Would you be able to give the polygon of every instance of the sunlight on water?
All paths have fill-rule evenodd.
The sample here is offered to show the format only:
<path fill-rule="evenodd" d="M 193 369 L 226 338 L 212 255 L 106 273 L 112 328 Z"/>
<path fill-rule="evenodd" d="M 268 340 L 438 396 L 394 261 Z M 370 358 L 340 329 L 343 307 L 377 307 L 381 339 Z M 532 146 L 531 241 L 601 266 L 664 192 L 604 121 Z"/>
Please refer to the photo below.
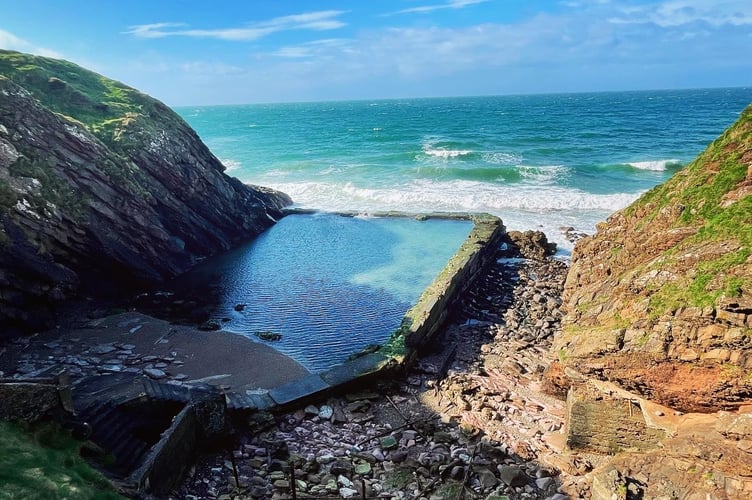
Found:
<path fill-rule="evenodd" d="M 223 329 L 245 335 L 255 340 L 258 332 L 281 333 L 282 339 L 270 344 L 314 372 L 323 371 L 370 344 L 384 343 L 399 324 L 404 314 L 439 272 L 469 234 L 473 223 L 461 221 L 347 217 L 329 214 L 287 216 L 252 243 L 204 264 L 182 279 L 198 284 L 210 280 L 215 288 L 220 302 L 212 316 L 230 319 L 223 324 Z"/>

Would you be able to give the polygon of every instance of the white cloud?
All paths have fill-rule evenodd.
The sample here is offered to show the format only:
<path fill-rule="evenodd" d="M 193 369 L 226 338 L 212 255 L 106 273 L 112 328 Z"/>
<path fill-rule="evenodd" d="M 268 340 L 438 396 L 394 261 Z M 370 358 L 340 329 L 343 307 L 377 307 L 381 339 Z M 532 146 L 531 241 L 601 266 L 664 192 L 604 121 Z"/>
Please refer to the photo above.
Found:
<path fill-rule="evenodd" d="M 176 28 L 186 26 L 182 23 L 150 23 L 152 24 L 147 24 L 132 26 L 125 33 L 133 35 L 142 38 L 162 38 L 170 35 L 170 28 Z"/>
<path fill-rule="evenodd" d="M 347 25 L 338 18 L 346 11 L 332 10 L 326 10 L 278 17 L 265 21 L 250 24 L 246 26 L 216 29 L 190 29 L 181 23 L 155 23 L 131 26 L 125 33 L 142 38 L 160 38 L 174 36 L 201 38 L 212 38 L 230 41 L 250 41 L 259 39 L 276 32 L 298 30 L 324 31 L 337 29 Z"/>
<path fill-rule="evenodd" d="M 446 3 L 420 6 L 404 9 L 391 13 L 392 14 L 429 13 L 437 10 L 450 9 L 459 9 L 489 1 L 490 0 L 451 0 Z"/>
<path fill-rule="evenodd" d="M 316 40 L 299 45 L 289 46 L 284 46 L 273 52 L 268 55 L 284 58 L 291 58 L 295 59 L 335 55 L 341 52 L 345 52 L 352 41 L 345 39 L 338 39 L 326 39 Z"/>
<path fill-rule="evenodd" d="M 11 33 L 0 29 L 0 48 L 10 50 L 24 52 L 47 57 L 58 58 L 63 58 L 58 52 L 38 46 Z"/>
<path fill-rule="evenodd" d="M 747 14 L 746 3 L 729 1 L 671 0 L 644 5 L 604 0 L 566 0 L 556 12 L 533 15 L 511 23 L 490 22 L 460 27 L 431 25 L 379 27 L 358 30 L 348 38 L 326 38 L 303 43 L 272 47 L 244 47 L 230 59 L 185 63 L 171 59 L 165 89 L 155 91 L 169 100 L 198 103 L 333 99 L 417 95 L 455 95 L 473 93 L 513 93 L 706 86 L 749 85 L 752 65 L 747 55 L 752 33 L 747 24 L 739 24 Z M 308 17 L 288 16 L 253 25 L 254 29 L 272 29 L 339 20 L 338 16 L 319 15 Z M 145 89 L 158 81 L 144 74 Z M 716 22 L 695 22 L 712 13 Z M 721 19 L 734 19 L 737 24 L 718 24 Z M 676 25 L 668 19 L 696 24 Z M 181 27 L 155 28 L 169 32 Z M 694 10 L 682 10 L 691 3 Z M 222 68 L 221 61 L 233 67 Z M 184 82 L 177 89 L 174 81 Z"/>
<path fill-rule="evenodd" d="M 668 1 L 621 9 L 620 13 L 609 20 L 614 23 L 628 24 L 651 23 L 664 28 L 671 28 L 699 22 L 718 27 L 726 25 L 735 26 L 741 26 L 752 25 L 752 2 L 745 0 L 720 1 L 714 0 L 672 0 Z"/>

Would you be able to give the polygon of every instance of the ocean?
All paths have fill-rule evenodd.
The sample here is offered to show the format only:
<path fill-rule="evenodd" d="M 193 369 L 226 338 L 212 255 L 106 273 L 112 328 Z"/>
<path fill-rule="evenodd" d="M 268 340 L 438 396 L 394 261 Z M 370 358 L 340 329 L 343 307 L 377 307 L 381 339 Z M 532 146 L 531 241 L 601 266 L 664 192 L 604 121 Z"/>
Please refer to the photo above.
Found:
<path fill-rule="evenodd" d="M 486 212 L 500 216 L 509 230 L 541 229 L 560 246 L 560 254 L 566 257 L 572 248 L 560 229 L 569 226 L 580 232 L 593 233 L 596 224 L 680 170 L 739 117 L 740 112 L 752 101 L 752 88 L 734 88 L 539 95 L 380 100 L 187 107 L 176 108 L 225 166 L 229 174 L 245 182 L 273 187 L 290 195 L 298 207 L 335 211 L 350 210 L 366 213 L 380 210 L 474 212 Z"/>

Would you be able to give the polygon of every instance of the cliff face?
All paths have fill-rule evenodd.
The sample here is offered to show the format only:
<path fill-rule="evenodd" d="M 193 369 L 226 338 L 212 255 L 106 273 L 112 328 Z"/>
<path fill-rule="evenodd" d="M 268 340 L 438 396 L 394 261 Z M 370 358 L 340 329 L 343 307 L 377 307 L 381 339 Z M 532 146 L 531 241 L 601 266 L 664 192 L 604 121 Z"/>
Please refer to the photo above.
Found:
<path fill-rule="evenodd" d="M 279 210 L 292 201 L 286 195 L 257 187 L 249 187 L 223 173 L 224 167 L 177 114 L 160 102 L 126 86 L 66 62 L 0 50 L 0 326 L 41 327 L 59 301 L 83 293 L 104 293 L 161 281 L 186 270 L 200 260 L 259 234 L 279 217 Z"/>
<path fill-rule="evenodd" d="M 565 319 L 563 333 L 553 343 L 561 364 L 593 377 L 611 380 L 625 388 L 680 410 L 705 411 L 734 408 L 752 397 L 752 204 L 752 106 L 743 111 L 741 118 L 683 170 L 598 226 L 596 234 L 577 242 L 564 292 Z"/>

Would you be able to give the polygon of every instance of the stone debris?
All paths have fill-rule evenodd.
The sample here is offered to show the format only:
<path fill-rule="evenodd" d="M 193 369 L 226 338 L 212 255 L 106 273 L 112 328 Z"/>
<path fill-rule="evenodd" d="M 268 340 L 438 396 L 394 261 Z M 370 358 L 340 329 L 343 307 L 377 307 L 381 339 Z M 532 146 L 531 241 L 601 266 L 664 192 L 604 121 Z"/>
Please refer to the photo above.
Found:
<path fill-rule="evenodd" d="M 469 297 L 455 323 L 449 327 L 438 351 L 426 354 L 403 379 L 383 383 L 374 391 L 354 392 L 265 420 L 266 431 L 242 435 L 229 453 L 204 456 L 182 488 L 174 492 L 173 499 L 193 495 L 203 498 L 260 498 L 283 499 L 296 498 L 364 498 L 428 499 L 434 500 L 459 498 L 496 499 L 565 499 L 562 483 L 570 479 L 544 460 L 554 452 L 551 436 L 562 436 L 564 402 L 539 393 L 540 376 L 552 360 L 548 350 L 561 318 L 559 307 L 566 265 L 552 260 L 501 260 Z M 220 466 L 229 454 L 236 458 L 238 482 L 233 471 Z M 568 491 L 585 491 L 583 486 L 568 484 Z M 258 429 L 258 413 L 251 416 L 253 428 Z"/>
<path fill-rule="evenodd" d="M 427 353 L 403 379 L 383 381 L 376 387 L 362 389 L 279 416 L 259 412 L 251 414 L 228 451 L 202 456 L 185 484 L 173 493 L 172 498 L 293 498 L 374 498 L 423 499 L 476 498 L 545 499 L 562 498 L 563 486 L 569 491 L 587 491 L 568 479 L 566 470 L 582 473 L 590 470 L 561 458 L 554 468 L 545 459 L 553 454 L 555 437 L 562 435 L 564 402 L 541 395 L 541 375 L 551 362 L 550 345 L 561 319 L 560 296 L 566 271 L 566 264 L 553 260 L 525 260 L 516 255 L 500 253 L 498 264 L 483 277 L 475 290 L 469 293 L 435 351 Z M 64 368 L 74 379 L 105 372 L 126 372 L 140 374 L 171 384 L 191 383 L 179 370 L 183 362 L 175 351 L 165 356 L 139 354 L 133 344 L 114 343 L 87 345 L 83 339 L 69 339 L 64 342 L 47 342 L 45 351 L 37 349 L 21 355 L 13 377 L 29 377 Z M 14 340 L 22 348 L 34 340 L 30 337 Z"/>
<path fill-rule="evenodd" d="M 70 375 L 75 384 L 78 379 L 99 374 L 124 372 L 139 375 L 146 375 L 152 378 L 180 385 L 188 377 L 175 370 L 175 375 L 171 374 L 170 366 L 178 367 L 184 363 L 172 355 L 163 357 L 151 355 L 146 356 L 135 352 L 136 345 L 114 342 L 87 347 L 81 339 L 67 339 L 63 341 L 53 341 L 42 344 L 49 352 L 37 349 L 19 355 L 15 372 L 6 375 L 14 379 L 41 377 L 59 373 L 63 369 Z M 24 338 L 25 344 L 29 345 L 33 340 Z"/>

